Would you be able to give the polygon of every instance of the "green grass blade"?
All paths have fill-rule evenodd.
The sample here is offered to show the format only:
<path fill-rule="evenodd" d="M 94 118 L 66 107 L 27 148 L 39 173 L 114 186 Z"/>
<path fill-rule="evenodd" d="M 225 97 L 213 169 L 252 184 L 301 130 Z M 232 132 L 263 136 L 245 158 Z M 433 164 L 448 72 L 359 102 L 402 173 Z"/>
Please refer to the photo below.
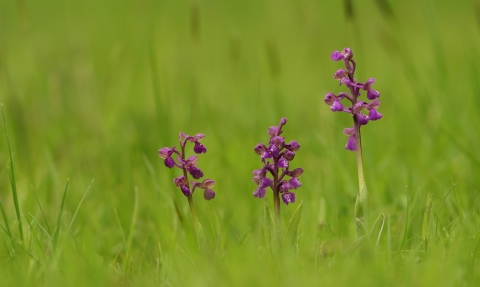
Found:
<path fill-rule="evenodd" d="M 374 223 L 373 222 L 372 228 L 370 232 L 370 237 L 373 233 L 377 225 L 380 224 L 378 233 L 375 245 L 375 248 L 377 248 L 379 244 L 383 230 L 385 222 L 385 216 L 383 213 L 379 216 L 378 216 Z M 380 222 L 380 218 L 382 218 L 381 223 Z"/>
<path fill-rule="evenodd" d="M 131 253 L 131 246 L 133 238 L 135 228 L 137 219 L 138 211 L 139 200 L 138 189 L 139 188 L 135 187 L 135 194 L 134 209 L 132 217 L 132 219 L 130 227 L 129 234 L 126 244 L 126 257 L 124 263 L 124 270 L 125 272 L 128 268 L 130 263 L 129 264 Z"/>
<path fill-rule="evenodd" d="M 41 229 L 47 236 L 50 240 L 52 239 L 48 232 L 39 222 L 30 212 L 28 213 Z"/>
<path fill-rule="evenodd" d="M 19 207 L 17 190 L 16 186 L 14 169 L 13 160 L 10 143 L 8 133 L 3 104 L 2 105 L 2 111 L 5 130 L 5 134 L 6 136 L 9 153 L 10 161 L 10 178 L 12 191 L 13 195 L 14 203 L 17 219 L 19 223 L 18 227 L 19 231 L 20 239 L 22 241 L 24 240 L 23 229 L 22 225 L 20 207 Z"/>
<path fill-rule="evenodd" d="M 118 216 L 116 209 L 114 209 L 115 217 L 116 215 L 117 222 L 120 228 L 122 237 L 122 240 L 124 244 L 125 249 L 127 249 L 127 242 L 124 231 Z"/>
<path fill-rule="evenodd" d="M 3 203 L 0 199 L 0 208 L 2 213 L 3 219 L 4 217 L 5 226 L 6 230 L 5 231 L 8 236 L 9 236 L 10 240 L 12 239 L 11 229 L 10 228 L 9 223 L 4 207 Z"/>
<path fill-rule="evenodd" d="M 48 229 L 48 233 L 51 233 L 50 226 L 49 228 L 48 222 L 46 218 L 45 214 L 42 207 L 40 203 L 34 187 L 32 186 L 34 185 L 31 186 L 35 197 L 42 214 L 43 217 L 47 228 Z"/>
<path fill-rule="evenodd" d="M 432 206 L 432 194 L 430 191 L 427 196 L 427 203 L 424 214 L 422 229 L 422 236 L 424 241 L 425 247 L 425 252 L 429 251 L 428 250 L 428 246 L 430 229 L 430 217 Z"/>
<path fill-rule="evenodd" d="M 274 232 L 275 222 L 270 208 L 267 200 L 265 200 L 264 211 L 264 238 L 266 246 L 268 247 L 272 241 L 273 240 L 272 235 Z"/>
<path fill-rule="evenodd" d="M 95 179 L 92 179 L 91 183 L 90 183 L 80 201 L 73 216 L 69 226 L 68 229 L 68 234 L 70 231 L 72 226 L 78 212 L 80 207 L 82 204 L 85 198 L 93 183 Z"/>
<path fill-rule="evenodd" d="M 303 208 L 303 200 L 298 206 L 295 212 L 290 221 L 289 226 L 287 230 L 287 237 L 289 237 L 291 241 L 291 244 L 294 245 L 297 243 L 298 239 L 298 228 L 300 221 Z"/>
<path fill-rule="evenodd" d="M 57 246 L 59 233 L 61 224 L 61 220 L 63 211 L 69 182 L 69 179 L 67 179 L 62 201 L 60 209 L 57 220 L 56 227 L 54 231 L 53 238 L 53 244 L 52 248 L 54 252 L 55 251 Z"/>

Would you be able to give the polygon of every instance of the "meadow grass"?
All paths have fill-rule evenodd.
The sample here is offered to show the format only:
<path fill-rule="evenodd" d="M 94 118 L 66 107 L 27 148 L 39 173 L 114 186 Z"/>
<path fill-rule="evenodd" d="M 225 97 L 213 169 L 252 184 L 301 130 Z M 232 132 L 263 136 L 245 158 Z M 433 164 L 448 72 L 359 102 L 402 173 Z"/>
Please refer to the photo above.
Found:
<path fill-rule="evenodd" d="M 0 1 L 0 96 L 8 134 L 0 142 L 0 205 L 1 209 L 0 280 L 4 286 L 280 286 L 344 285 L 453 286 L 475 285 L 479 281 L 480 223 L 479 213 L 480 155 L 478 151 L 480 128 L 478 109 L 480 105 L 480 2 L 476 0 L 454 3 L 450 1 L 268 1 L 5 1 Z M 341 131 L 352 124 L 350 116 L 333 114 L 323 101 L 326 92 L 341 91 L 332 76 L 339 64 L 328 59 L 332 51 L 352 47 L 357 64 L 356 76 L 360 82 L 375 76 L 375 89 L 381 92 L 381 120 L 362 128 L 364 171 L 369 191 L 371 224 L 378 218 L 369 241 L 355 242 L 353 211 L 357 189 L 355 154 L 344 149 L 347 138 Z M 262 166 L 252 148 L 268 139 L 267 128 L 285 116 L 289 121 L 284 135 L 302 144 L 294 163 L 305 170 L 295 204 L 281 206 L 284 234 L 300 203 L 303 209 L 293 241 L 284 237 L 282 248 L 269 231 L 269 207 L 274 203 L 270 192 L 263 201 L 253 197 L 252 171 Z M 205 202 L 200 194 L 194 194 L 197 212 L 204 231 L 206 246 L 199 249 L 185 197 L 172 182 L 178 171 L 166 169 L 157 153 L 159 148 L 176 145 L 179 131 L 189 134 L 204 133 L 208 153 L 201 157 L 199 167 L 215 181 L 216 198 Z"/>

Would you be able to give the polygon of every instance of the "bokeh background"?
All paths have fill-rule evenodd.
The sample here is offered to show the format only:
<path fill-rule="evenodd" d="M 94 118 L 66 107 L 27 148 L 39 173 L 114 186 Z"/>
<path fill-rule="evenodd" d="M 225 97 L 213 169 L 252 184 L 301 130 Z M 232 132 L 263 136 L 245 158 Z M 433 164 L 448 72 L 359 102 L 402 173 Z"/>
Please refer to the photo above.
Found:
<path fill-rule="evenodd" d="M 184 286 L 218 285 L 223 286 L 311 284 L 317 280 L 333 284 L 385 282 L 400 275 L 383 273 L 361 281 L 360 263 L 332 263 L 354 240 L 353 208 L 358 185 L 355 154 L 344 149 L 347 139 L 342 130 L 353 125 L 348 114 L 332 113 L 323 100 L 326 93 L 345 91 L 331 75 L 343 65 L 330 60 L 331 51 L 351 47 L 357 63 L 356 79 L 377 78 L 374 88 L 380 92 L 382 119 L 362 128 L 365 175 L 370 194 L 371 220 L 383 213 L 388 219 L 388 236 L 384 234 L 379 248 L 407 270 L 413 270 L 421 255 L 398 257 L 395 250 L 418 249 L 422 242 L 422 224 L 428 192 L 432 193 L 436 222 L 431 224 L 439 249 L 454 229 L 460 246 L 468 246 L 479 230 L 480 140 L 480 1 L 393 1 L 389 0 L 339 1 L 250 1 L 143 1 L 0 0 L 0 100 L 3 104 L 13 155 L 18 193 L 30 255 L 4 276 L 15 282 L 46 284 L 148 284 Z M 295 204 L 281 207 L 285 227 L 300 201 L 303 205 L 298 255 L 288 263 L 266 256 L 261 227 L 265 202 L 253 197 L 252 171 L 262 165 L 252 148 L 259 142 L 268 142 L 267 127 L 277 124 L 282 116 L 288 119 L 284 134 L 287 140 L 296 139 L 302 147 L 292 164 L 305 170 Z M 199 157 L 199 166 L 208 178 L 216 179 L 216 198 L 208 203 L 199 192 L 193 197 L 211 249 L 210 256 L 196 252 L 187 201 L 173 183 L 180 170 L 168 170 L 156 153 L 162 147 L 176 145 L 179 131 L 189 134 L 204 133 L 207 153 Z M 63 252 L 54 261 L 39 225 L 44 224 L 34 189 L 51 226 L 57 220 L 67 178 L 69 185 L 62 217 L 68 227 L 89 185 L 70 232 L 59 235 Z M 0 142 L 0 197 L 10 220 L 17 226 L 7 167 L 10 160 L 5 136 Z M 420 278 L 414 271 L 401 276 L 407 283 L 446 282 L 437 274 L 455 274 L 452 284 L 467 282 L 469 272 L 443 266 Z M 121 234 L 127 233 L 134 217 L 128 272 L 117 267 L 125 260 L 126 249 Z M 0 250 L 7 259 L 12 252 L 6 243 Z M 138 212 L 135 218 L 135 188 L 138 192 Z M 449 261 L 452 266 L 461 266 L 462 258 Z M 370 270 L 384 266 L 381 259 Z"/>

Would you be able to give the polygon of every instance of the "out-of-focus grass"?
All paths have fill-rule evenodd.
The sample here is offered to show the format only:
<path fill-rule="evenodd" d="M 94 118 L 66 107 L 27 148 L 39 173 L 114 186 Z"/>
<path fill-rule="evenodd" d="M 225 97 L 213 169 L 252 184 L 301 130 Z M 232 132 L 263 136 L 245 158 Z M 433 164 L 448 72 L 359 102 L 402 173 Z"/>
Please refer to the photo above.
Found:
<path fill-rule="evenodd" d="M 429 285 L 438 284 L 456 286 L 478 280 L 479 202 L 480 155 L 477 150 L 480 121 L 476 111 L 479 105 L 480 26 L 475 11 L 478 1 L 456 4 L 445 1 L 368 1 L 360 5 L 352 0 L 353 18 L 345 16 L 344 1 L 287 1 L 29 1 L 0 1 L 0 98 L 5 107 L 26 241 L 20 243 L 8 173 L 9 156 L 6 139 L 0 141 L 0 197 L 5 207 L 15 241 L 2 232 L 0 279 L 11 285 L 157 285 L 161 286 L 246 285 L 378 284 Z M 375 88 L 381 92 L 383 119 L 362 128 L 367 186 L 370 192 L 371 222 L 383 212 L 387 218 L 377 251 L 348 252 L 354 236 L 353 206 L 357 189 L 355 155 L 343 149 L 347 139 L 341 131 L 352 124 L 348 115 L 333 114 L 323 102 L 324 93 L 343 91 L 331 76 L 341 65 L 328 59 L 332 50 L 351 47 L 356 55 L 358 80 L 376 77 Z M 298 249 L 280 254 L 269 249 L 262 238 L 264 202 L 252 197 L 251 171 L 261 165 L 253 150 L 256 143 L 268 141 L 267 128 L 284 116 L 289 119 L 285 129 L 286 140 L 296 139 L 302 146 L 293 164 L 306 170 L 296 200 L 304 202 Z M 174 187 L 172 179 L 180 173 L 165 168 L 156 151 L 162 147 L 175 145 L 179 130 L 189 134 L 204 133 L 208 153 L 199 157 L 199 165 L 207 176 L 216 180 L 217 198 L 207 203 L 196 193 L 196 205 L 208 242 L 208 250 L 197 251 L 185 197 Z M 62 205 L 57 251 L 53 252 L 53 242 L 40 227 L 47 227 L 31 186 L 36 192 L 49 226 L 54 227 Z M 428 192 L 432 193 L 428 254 L 424 252 L 424 217 Z M 139 207 L 130 243 L 125 245 L 122 236 L 128 236 L 134 216 L 136 187 Z M 281 206 L 285 229 L 297 206 Z M 73 216 L 91 181 L 95 180 L 72 222 Z M 64 205 L 62 199 L 67 178 L 71 178 Z"/>

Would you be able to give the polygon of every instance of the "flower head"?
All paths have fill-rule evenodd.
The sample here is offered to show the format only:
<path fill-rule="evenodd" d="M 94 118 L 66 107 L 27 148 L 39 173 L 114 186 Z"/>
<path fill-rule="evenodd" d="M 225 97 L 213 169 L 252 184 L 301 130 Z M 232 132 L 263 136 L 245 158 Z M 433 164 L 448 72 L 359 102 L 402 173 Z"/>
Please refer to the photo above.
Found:
<path fill-rule="evenodd" d="M 332 60 L 338 61 L 343 60 L 345 67 L 337 70 L 334 74 L 334 79 L 338 80 L 340 85 L 344 84 L 348 87 L 350 94 L 343 92 L 341 92 L 338 96 L 330 92 L 325 95 L 324 102 L 331 107 L 329 108 L 335 112 L 346 112 L 351 114 L 355 120 L 355 125 L 362 126 L 368 124 L 370 120 L 375 121 L 382 118 L 382 114 L 378 110 L 380 103 L 378 99 L 381 95 L 377 90 L 371 89 L 376 80 L 375 78 L 369 78 L 363 83 L 357 81 L 354 76 L 356 64 L 353 58 L 353 51 L 349 48 L 344 48 L 341 52 L 336 50 L 330 56 Z M 354 135 L 350 135 L 345 149 L 353 151 L 357 150 L 357 143 Z M 366 102 L 358 99 L 361 95 L 360 91 L 366 91 L 366 98 L 372 102 Z M 340 102 L 344 99 L 347 99 L 351 104 L 350 106 L 346 106 Z M 365 109 L 368 113 L 368 115 L 362 113 Z"/>
<path fill-rule="evenodd" d="M 262 198 L 265 196 L 267 187 L 271 189 L 276 197 L 282 196 L 283 201 L 287 204 L 295 202 L 295 195 L 289 190 L 300 188 L 301 182 L 297 179 L 303 172 L 303 168 L 298 168 L 290 170 L 290 163 L 295 159 L 295 152 L 300 149 L 300 145 L 297 141 L 293 140 L 287 143 L 285 141 L 285 137 L 280 136 L 283 132 L 282 128 L 287 122 L 287 118 L 282 118 L 277 126 L 271 126 L 268 131 L 270 138 L 268 146 L 262 143 L 257 144 L 254 149 L 255 153 L 261 156 L 261 160 L 263 164 L 263 168 L 254 170 L 252 179 L 257 186 L 253 193 L 253 197 Z M 332 94 L 334 101 L 338 98 Z M 271 178 L 266 175 L 270 174 Z M 289 181 L 286 177 L 290 177 Z"/>
<path fill-rule="evenodd" d="M 178 138 L 180 143 L 181 149 L 177 151 L 176 147 L 170 148 L 166 147 L 159 150 L 158 153 L 160 157 L 164 159 L 164 163 L 168 168 L 172 168 L 175 166 L 183 170 L 184 174 L 175 178 L 174 181 L 175 185 L 180 188 L 181 192 L 187 197 L 191 196 L 196 188 L 204 189 L 204 199 L 209 200 L 215 197 L 215 192 L 211 189 L 215 183 L 215 181 L 210 179 L 205 179 L 201 182 L 192 181 L 189 185 L 188 176 L 189 173 L 194 179 L 201 179 L 205 174 L 197 167 L 198 161 L 198 156 L 191 156 L 186 158 L 184 153 L 186 144 L 188 142 L 194 143 L 194 152 L 198 154 L 205 153 L 206 149 L 204 145 L 199 142 L 205 137 L 204 134 L 199 133 L 194 136 L 187 135 L 181 132 Z M 178 155 L 175 162 L 172 156 L 174 153 Z"/>

